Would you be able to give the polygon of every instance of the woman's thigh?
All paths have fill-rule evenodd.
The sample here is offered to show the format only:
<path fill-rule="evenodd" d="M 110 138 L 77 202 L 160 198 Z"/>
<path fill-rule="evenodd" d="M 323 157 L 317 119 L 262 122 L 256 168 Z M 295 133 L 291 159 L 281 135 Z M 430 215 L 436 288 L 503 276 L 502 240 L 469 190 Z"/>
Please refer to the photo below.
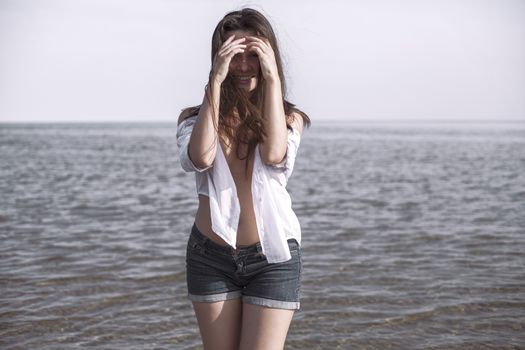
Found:
<path fill-rule="evenodd" d="M 242 328 L 239 350 L 282 350 L 284 346 L 289 327 L 293 317 L 294 310 L 270 308 L 244 303 L 242 307 Z"/>
<path fill-rule="evenodd" d="M 204 350 L 228 350 L 237 349 L 240 337 L 242 312 L 242 307 L 241 298 L 216 302 L 192 302 L 197 319 L 204 347 Z"/>

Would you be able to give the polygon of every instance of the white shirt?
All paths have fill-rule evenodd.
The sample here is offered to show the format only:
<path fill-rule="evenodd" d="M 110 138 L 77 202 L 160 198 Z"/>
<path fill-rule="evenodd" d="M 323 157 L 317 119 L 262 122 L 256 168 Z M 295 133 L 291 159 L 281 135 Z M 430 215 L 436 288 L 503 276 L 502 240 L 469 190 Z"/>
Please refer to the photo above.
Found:
<path fill-rule="evenodd" d="M 292 209 L 290 196 L 285 187 L 292 173 L 298 148 L 300 143 L 300 132 L 288 129 L 287 153 L 285 159 L 277 165 L 266 165 L 261 159 L 259 151 L 259 145 L 256 145 L 251 190 L 252 188 L 253 204 L 260 241 L 262 249 L 269 263 L 283 262 L 292 258 L 288 246 L 287 240 L 294 237 L 300 245 L 301 241 L 301 228 L 297 217 Z M 177 142 L 180 160 L 183 169 L 187 172 L 195 172 L 196 185 L 197 193 L 209 196 L 212 230 L 235 249 L 240 212 L 240 206 L 235 183 L 224 154 L 217 138 L 217 149 L 215 158 L 212 166 L 202 169 L 196 167 L 189 157 L 188 148 L 191 134 L 198 116 L 192 116 L 182 121 L 177 128 Z"/>

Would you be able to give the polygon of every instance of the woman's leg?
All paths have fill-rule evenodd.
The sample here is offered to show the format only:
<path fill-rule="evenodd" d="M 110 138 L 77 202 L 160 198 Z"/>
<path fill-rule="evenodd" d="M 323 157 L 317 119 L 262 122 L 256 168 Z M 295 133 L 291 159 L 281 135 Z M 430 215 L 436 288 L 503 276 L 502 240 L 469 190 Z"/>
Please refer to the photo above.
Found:
<path fill-rule="evenodd" d="M 265 307 L 244 303 L 242 309 L 242 325 L 240 345 L 239 350 L 282 350 L 284 346 L 289 327 L 295 310 L 278 309 Z"/>
<path fill-rule="evenodd" d="M 193 302 L 193 307 L 195 311 L 204 347 L 204 350 L 233 350 L 238 349 L 241 327 L 242 307 L 241 298 L 217 302 Z"/>

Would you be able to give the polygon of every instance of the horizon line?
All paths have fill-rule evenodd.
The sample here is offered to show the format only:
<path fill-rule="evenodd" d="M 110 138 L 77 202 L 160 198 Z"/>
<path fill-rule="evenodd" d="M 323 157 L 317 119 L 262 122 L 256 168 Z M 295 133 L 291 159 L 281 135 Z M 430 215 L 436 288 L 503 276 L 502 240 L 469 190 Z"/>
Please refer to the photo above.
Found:
<path fill-rule="evenodd" d="M 449 123 L 453 124 L 476 123 L 525 123 L 525 116 L 521 119 L 496 119 L 488 118 L 466 119 L 444 118 L 421 119 L 409 118 L 353 118 L 349 119 L 333 118 L 313 119 L 312 123 L 361 123 L 420 123 L 424 124 L 435 123 Z M 92 120 L 24 120 L 20 121 L 14 120 L 0 121 L 0 125 L 7 124 L 166 124 L 177 123 L 177 120 L 162 120 L 157 119 L 153 120 Z"/>

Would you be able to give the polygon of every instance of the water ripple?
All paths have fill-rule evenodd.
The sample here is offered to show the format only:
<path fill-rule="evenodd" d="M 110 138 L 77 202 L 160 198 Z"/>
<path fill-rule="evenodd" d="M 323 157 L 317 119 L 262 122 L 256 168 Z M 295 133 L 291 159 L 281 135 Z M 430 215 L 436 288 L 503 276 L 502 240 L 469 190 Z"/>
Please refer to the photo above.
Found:
<path fill-rule="evenodd" d="M 525 199 L 525 128 L 523 124 L 479 126 L 344 124 L 316 124 L 303 138 L 294 174 L 288 187 L 303 230 L 304 269 L 302 309 L 295 314 L 286 349 L 525 349 Z M 176 156 L 175 125 L 56 125 L 0 125 L 0 261 L 0 348 L 5 349 L 52 349 L 89 347 L 119 349 L 201 349 L 198 331 L 185 286 L 185 244 L 197 205 L 193 178 L 181 170 Z"/>

